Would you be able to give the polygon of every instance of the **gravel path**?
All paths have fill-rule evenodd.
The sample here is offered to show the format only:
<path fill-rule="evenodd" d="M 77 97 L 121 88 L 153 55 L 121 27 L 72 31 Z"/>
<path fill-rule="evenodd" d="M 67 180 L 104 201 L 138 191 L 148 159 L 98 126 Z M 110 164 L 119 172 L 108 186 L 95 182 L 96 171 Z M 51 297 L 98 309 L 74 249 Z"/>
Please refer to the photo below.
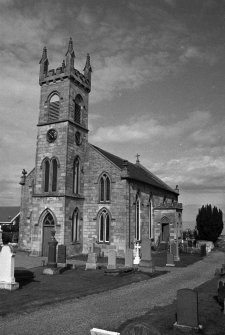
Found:
<path fill-rule="evenodd" d="M 203 260 L 196 263 L 186 268 L 173 268 L 170 273 L 153 279 L 144 281 L 117 289 L 58 304 L 44 307 L 39 310 L 29 314 L 17 315 L 8 316 L 4 318 L 0 318 L 0 335 L 14 335 L 53 334 L 55 335 L 60 334 L 89 335 L 92 327 L 110 330 L 115 330 L 122 323 L 127 320 L 144 314 L 155 306 L 162 306 L 171 303 L 176 297 L 177 290 L 181 288 L 193 288 L 213 278 L 216 268 L 219 268 L 224 261 L 224 253 L 216 251 L 212 253 Z"/>

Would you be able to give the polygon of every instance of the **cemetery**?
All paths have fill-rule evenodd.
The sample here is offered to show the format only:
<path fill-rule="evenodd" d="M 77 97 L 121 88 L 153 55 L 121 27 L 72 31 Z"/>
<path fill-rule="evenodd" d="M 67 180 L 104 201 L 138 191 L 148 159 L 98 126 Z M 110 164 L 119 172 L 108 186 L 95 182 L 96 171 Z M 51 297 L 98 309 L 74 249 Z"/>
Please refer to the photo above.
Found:
<path fill-rule="evenodd" d="M 109 249 L 108 257 L 104 257 L 96 248 L 94 243 L 90 241 L 88 255 L 66 258 L 66 246 L 58 244 L 53 230 L 49 242 L 48 259 L 40 259 L 40 265 L 29 270 L 15 267 L 16 253 L 21 254 L 13 243 L 1 243 L 0 249 L 0 317 L 10 313 L 22 313 L 29 310 L 29 312 L 45 305 L 102 292 L 163 275 L 171 271 L 171 267 L 185 267 L 207 256 L 206 244 L 200 245 L 200 253 L 190 253 L 177 248 L 176 243 L 171 243 L 168 249 L 160 252 L 152 250 L 151 241 L 144 238 L 140 247 L 138 242 L 133 249 L 128 249 L 124 258 L 117 257 L 115 249 Z M 148 312 L 142 317 L 128 321 L 121 325 L 117 332 L 95 328 L 90 329 L 91 335 L 106 334 L 112 335 L 119 334 L 123 335 L 136 334 L 153 334 L 157 335 L 164 334 L 173 335 L 202 333 L 203 325 L 206 329 L 203 334 L 221 334 L 207 331 L 217 319 L 217 328 L 224 327 L 225 321 L 223 316 L 225 292 L 225 278 L 222 272 L 225 264 L 221 264 L 221 272 L 216 271 L 215 278 L 194 290 L 184 288 L 177 291 L 177 298 L 172 305 L 164 307 L 156 307 Z M 15 291 L 11 295 L 8 291 Z"/>

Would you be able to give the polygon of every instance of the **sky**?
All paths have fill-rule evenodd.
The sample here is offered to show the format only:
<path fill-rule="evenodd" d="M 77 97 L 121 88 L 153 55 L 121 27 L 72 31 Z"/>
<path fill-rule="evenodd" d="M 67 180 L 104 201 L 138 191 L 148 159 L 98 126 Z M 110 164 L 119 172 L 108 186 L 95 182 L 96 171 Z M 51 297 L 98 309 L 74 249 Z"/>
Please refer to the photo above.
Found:
<path fill-rule="evenodd" d="M 75 67 L 82 72 L 86 59 L 86 54 L 90 53 L 92 69 L 92 89 L 89 99 L 89 142 L 134 163 L 138 152 L 142 164 L 173 188 L 179 184 L 180 194 L 179 201 L 184 204 L 183 221 L 195 222 L 198 208 L 209 203 L 225 210 L 224 196 L 225 184 L 225 116 L 224 112 L 225 100 L 225 0 L 67 0 L 0 0 L 0 66 L 1 70 L 0 91 L 0 206 L 19 205 L 21 188 L 19 184 L 22 169 L 29 171 L 34 167 L 40 93 L 39 78 L 39 63 L 44 45 L 48 49 L 49 69 L 59 67 L 64 59 L 70 36 L 73 40 L 75 53 Z"/>

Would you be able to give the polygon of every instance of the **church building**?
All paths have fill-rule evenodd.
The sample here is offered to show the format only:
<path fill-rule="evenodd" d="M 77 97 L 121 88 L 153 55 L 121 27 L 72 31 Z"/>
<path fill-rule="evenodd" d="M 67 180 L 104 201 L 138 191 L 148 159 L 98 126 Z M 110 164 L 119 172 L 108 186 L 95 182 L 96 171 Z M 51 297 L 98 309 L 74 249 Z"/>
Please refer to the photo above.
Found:
<path fill-rule="evenodd" d="M 37 126 L 37 139 L 34 169 L 28 173 L 24 169 L 21 179 L 21 203 L 19 245 L 20 249 L 30 250 L 32 255 L 46 256 L 48 251 L 48 242 L 53 229 L 55 233 L 55 237 L 59 244 L 66 245 L 67 255 L 87 254 L 90 241 L 95 241 L 95 245 L 106 256 L 110 247 L 114 248 L 118 256 L 123 257 L 127 249 L 133 246 L 134 241 L 141 241 L 143 237 L 151 238 L 154 244 L 165 243 L 179 236 L 182 229 L 182 204 L 178 202 L 179 190 L 171 188 L 142 165 L 137 157 L 136 163 L 132 163 L 89 143 L 88 137 L 89 94 L 91 90 L 91 78 L 92 70 L 88 53 L 83 73 L 74 68 L 75 56 L 72 39 L 70 39 L 65 60 L 59 68 L 49 70 L 49 65 L 46 48 L 44 48 L 40 63 L 39 83 L 40 87 L 40 103 L 39 118 Z"/>

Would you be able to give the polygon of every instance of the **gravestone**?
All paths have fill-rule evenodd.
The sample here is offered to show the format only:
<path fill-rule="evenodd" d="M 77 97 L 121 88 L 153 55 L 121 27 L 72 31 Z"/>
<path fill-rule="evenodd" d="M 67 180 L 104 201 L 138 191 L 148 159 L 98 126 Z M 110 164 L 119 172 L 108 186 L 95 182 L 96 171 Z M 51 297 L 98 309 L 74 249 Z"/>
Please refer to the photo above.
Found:
<path fill-rule="evenodd" d="M 1 224 L 0 226 L 0 247 L 3 243 L 2 239 L 2 235 Z"/>
<path fill-rule="evenodd" d="M 181 289 L 177 291 L 177 320 L 175 324 L 174 325 L 175 335 L 176 333 L 176 328 L 178 331 L 178 335 L 179 333 L 179 329 L 189 329 L 194 331 L 198 331 L 200 327 L 199 323 L 198 308 L 198 294 L 195 290 L 184 288 L 186 289 Z"/>
<path fill-rule="evenodd" d="M 126 248 L 125 257 L 125 267 L 133 267 L 133 250 L 129 248 L 127 250 Z"/>
<path fill-rule="evenodd" d="M 120 335 L 120 333 L 112 331 L 103 330 L 103 329 L 94 328 L 90 330 L 91 334 L 92 335 Z"/>
<path fill-rule="evenodd" d="M 224 304 L 225 294 L 225 280 L 219 280 L 217 292 L 218 294 L 218 300 L 219 304 L 222 304 L 220 305 Z"/>
<path fill-rule="evenodd" d="M 141 245 L 141 251 L 142 255 L 141 260 L 139 264 L 138 269 L 143 272 L 152 273 L 154 272 L 154 268 L 152 260 L 151 251 L 151 240 L 148 238 L 143 238 Z"/>
<path fill-rule="evenodd" d="M 173 266 L 171 267 L 175 266 L 174 261 L 174 255 L 171 253 L 167 253 L 167 259 L 166 266 Z"/>
<path fill-rule="evenodd" d="M 174 256 L 176 256 L 176 244 L 174 241 L 172 244 L 171 242 L 170 249 L 170 253 Z"/>
<path fill-rule="evenodd" d="M 109 249 L 108 254 L 108 262 L 107 269 L 116 269 L 116 251 L 113 249 Z"/>
<path fill-rule="evenodd" d="M 58 266 L 61 266 L 65 267 L 66 265 L 66 246 L 64 245 L 59 245 L 58 248 L 57 263 Z"/>
<path fill-rule="evenodd" d="M 15 281 L 14 273 L 15 265 L 15 254 L 12 247 L 8 245 L 2 245 L 4 246 L 0 246 L 0 289 L 5 289 L 10 291 L 15 290 L 19 288 L 19 284 Z"/>
<path fill-rule="evenodd" d="M 134 254 L 134 259 L 133 264 L 137 265 L 139 264 L 141 259 L 140 256 L 140 250 L 141 246 L 140 246 L 139 242 L 135 242 L 137 243 L 134 243 L 134 252 L 133 250 Z"/>
<path fill-rule="evenodd" d="M 88 258 L 86 263 L 86 267 L 85 270 L 96 270 L 97 266 L 97 257 L 96 253 L 92 253 L 94 252 L 88 254 Z"/>
<path fill-rule="evenodd" d="M 201 256 L 204 257 L 206 256 L 206 244 L 202 244 L 204 245 L 201 245 L 200 249 L 201 247 L 200 251 L 201 249 Z"/>
<path fill-rule="evenodd" d="M 47 267 L 43 270 L 43 274 L 49 275 L 53 275 L 61 273 L 61 268 L 59 268 L 57 267 L 56 256 L 56 248 L 58 243 L 56 239 L 55 238 L 55 232 L 56 231 L 52 230 L 50 239 L 48 243 L 48 256 Z"/>

